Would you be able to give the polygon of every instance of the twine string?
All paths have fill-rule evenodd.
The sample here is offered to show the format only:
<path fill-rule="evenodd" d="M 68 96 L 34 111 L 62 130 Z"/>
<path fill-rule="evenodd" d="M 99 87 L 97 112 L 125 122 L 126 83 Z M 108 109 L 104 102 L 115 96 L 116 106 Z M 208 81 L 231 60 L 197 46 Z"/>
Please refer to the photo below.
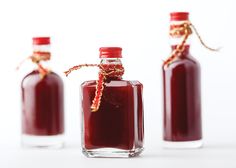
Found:
<path fill-rule="evenodd" d="M 190 35 L 194 32 L 193 31 L 195 32 L 201 44 L 207 49 L 211 51 L 219 51 L 219 48 L 216 49 L 208 47 L 204 42 L 201 37 L 195 26 L 190 22 L 185 22 L 181 24 L 175 24 L 171 25 L 170 32 L 170 36 L 173 37 L 178 37 L 176 38 L 182 37 L 182 39 L 181 43 L 176 46 L 176 47 L 172 52 L 170 56 L 167 60 L 164 61 L 164 65 L 168 65 L 182 53 L 185 49 L 185 45 L 189 36 Z"/>
<path fill-rule="evenodd" d="M 34 53 L 30 56 L 26 58 L 20 62 L 16 69 L 19 70 L 19 69 L 26 60 L 30 60 L 38 66 L 38 70 L 40 74 L 40 77 L 43 78 L 50 72 L 48 69 L 42 66 L 41 61 L 46 61 L 50 60 L 51 56 L 51 53 L 50 52 L 46 52 L 36 51 L 37 52 L 32 52 Z"/>
<path fill-rule="evenodd" d="M 101 99 L 103 94 L 103 92 L 105 85 L 105 81 L 108 77 L 112 78 L 113 77 L 120 79 L 121 79 L 123 74 L 124 74 L 124 66 L 123 68 L 122 64 L 81 64 L 76 66 L 75 66 L 64 72 L 67 77 L 72 71 L 73 71 L 81 69 L 83 67 L 97 67 L 99 68 L 98 79 L 96 82 L 96 87 L 95 96 L 92 102 L 91 109 L 92 112 L 94 112 L 98 111 L 101 103 Z"/>

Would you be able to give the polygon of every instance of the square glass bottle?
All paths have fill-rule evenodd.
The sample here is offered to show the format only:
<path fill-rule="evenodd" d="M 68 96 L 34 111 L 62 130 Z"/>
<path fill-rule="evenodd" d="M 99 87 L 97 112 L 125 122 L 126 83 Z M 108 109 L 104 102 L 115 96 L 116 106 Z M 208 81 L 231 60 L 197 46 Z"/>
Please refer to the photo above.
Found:
<path fill-rule="evenodd" d="M 122 72 L 121 53 L 122 49 L 118 47 L 104 47 L 100 49 L 100 57 L 101 59 L 100 68 L 102 71 L 98 74 L 105 73 L 105 75 L 102 86 L 103 88 L 98 109 L 91 108 L 96 101 L 94 98 L 96 98 L 98 93 L 98 81 L 94 80 L 84 82 L 81 86 L 82 94 L 82 148 L 84 154 L 89 157 L 131 157 L 139 155 L 143 149 L 144 128 L 143 121 L 143 106 L 142 93 L 143 85 L 137 81 L 132 81 L 122 80 L 123 70 Z"/>

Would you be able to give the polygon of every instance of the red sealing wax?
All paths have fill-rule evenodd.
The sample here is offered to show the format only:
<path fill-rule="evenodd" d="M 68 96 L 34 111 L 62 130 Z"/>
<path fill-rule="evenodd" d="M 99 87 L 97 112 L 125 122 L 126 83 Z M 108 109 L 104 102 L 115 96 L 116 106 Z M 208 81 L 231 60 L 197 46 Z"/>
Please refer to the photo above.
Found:
<path fill-rule="evenodd" d="M 50 44 L 50 37 L 34 37 L 33 40 L 33 45 L 46 45 Z"/>
<path fill-rule="evenodd" d="M 170 20 L 173 21 L 180 21 L 189 20 L 189 13 L 187 12 L 174 12 L 170 13 Z"/>
<path fill-rule="evenodd" d="M 100 58 L 122 58 L 122 48 L 120 47 L 102 47 L 99 49 L 100 53 Z"/>

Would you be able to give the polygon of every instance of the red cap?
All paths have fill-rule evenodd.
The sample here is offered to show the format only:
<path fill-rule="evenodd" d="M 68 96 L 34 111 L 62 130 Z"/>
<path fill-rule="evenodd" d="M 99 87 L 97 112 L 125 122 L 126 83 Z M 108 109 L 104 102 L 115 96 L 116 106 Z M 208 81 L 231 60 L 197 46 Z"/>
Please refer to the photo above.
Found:
<path fill-rule="evenodd" d="M 170 20 L 173 21 L 180 21 L 189 20 L 189 13 L 187 12 L 174 12 L 170 13 Z"/>
<path fill-rule="evenodd" d="M 33 45 L 49 45 L 50 43 L 50 37 L 34 37 L 33 40 Z"/>
<path fill-rule="evenodd" d="M 99 49 L 100 53 L 100 58 L 122 58 L 122 48 L 118 47 L 102 47 Z"/>

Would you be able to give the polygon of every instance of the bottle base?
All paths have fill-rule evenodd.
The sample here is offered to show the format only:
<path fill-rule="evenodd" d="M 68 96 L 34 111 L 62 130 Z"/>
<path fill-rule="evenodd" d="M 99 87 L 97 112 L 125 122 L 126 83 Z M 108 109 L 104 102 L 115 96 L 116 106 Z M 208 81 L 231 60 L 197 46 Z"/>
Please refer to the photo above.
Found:
<path fill-rule="evenodd" d="M 164 148 L 181 149 L 188 149 L 201 148 L 203 145 L 203 141 L 201 140 L 198 140 L 194 141 L 163 141 L 163 146 Z"/>
<path fill-rule="evenodd" d="M 22 146 L 28 148 L 49 148 L 58 149 L 63 147 L 64 145 L 64 136 L 63 134 L 57 135 L 47 136 L 43 136 L 31 135 L 23 134 L 21 140 Z"/>
<path fill-rule="evenodd" d="M 83 148 L 82 151 L 85 156 L 93 158 L 97 157 L 104 158 L 126 158 L 138 156 L 142 153 L 143 149 L 144 148 L 138 148 L 130 150 L 124 150 L 113 148 L 103 148 L 88 150 Z"/>

